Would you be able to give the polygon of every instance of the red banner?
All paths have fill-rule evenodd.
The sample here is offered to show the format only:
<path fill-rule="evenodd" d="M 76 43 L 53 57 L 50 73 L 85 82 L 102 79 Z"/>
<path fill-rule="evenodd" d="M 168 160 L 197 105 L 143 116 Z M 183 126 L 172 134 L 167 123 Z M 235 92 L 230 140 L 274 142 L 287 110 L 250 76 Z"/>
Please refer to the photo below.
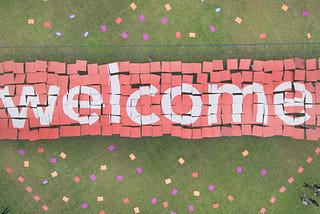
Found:
<path fill-rule="evenodd" d="M 295 59 L 265 61 L 245 59 L 214 60 L 210 62 L 194 63 L 183 63 L 179 61 L 141 63 L 119 62 L 100 65 L 96 64 L 89 64 L 84 60 L 77 60 L 75 64 L 48 61 L 39 61 L 22 63 L 7 61 L 0 63 L 0 139 L 26 140 L 53 139 L 61 137 L 92 135 L 110 136 L 116 134 L 125 137 L 137 138 L 147 136 L 161 136 L 167 134 L 178 137 L 196 139 L 212 137 L 249 135 L 262 137 L 285 136 L 301 139 L 316 140 L 320 138 L 320 67 L 317 59 Z"/>

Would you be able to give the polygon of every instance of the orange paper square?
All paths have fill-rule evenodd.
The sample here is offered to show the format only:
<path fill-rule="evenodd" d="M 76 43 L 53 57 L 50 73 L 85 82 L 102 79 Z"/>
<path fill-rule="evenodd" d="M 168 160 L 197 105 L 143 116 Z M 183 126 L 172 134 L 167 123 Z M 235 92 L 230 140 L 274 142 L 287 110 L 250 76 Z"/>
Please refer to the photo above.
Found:
<path fill-rule="evenodd" d="M 31 18 L 29 19 L 28 20 L 28 24 L 31 25 L 35 24 L 35 20 Z"/>
<path fill-rule="evenodd" d="M 230 196 L 229 194 L 228 199 L 231 203 L 234 199 L 235 198 L 231 195 Z"/>
<path fill-rule="evenodd" d="M 178 161 L 181 165 L 185 163 L 185 160 L 183 158 L 179 158 Z"/>
<path fill-rule="evenodd" d="M 98 202 L 100 202 L 104 201 L 104 197 L 102 196 L 98 196 L 97 199 Z"/>
<path fill-rule="evenodd" d="M 101 165 L 100 168 L 101 171 L 103 171 L 107 170 L 107 165 Z"/>
<path fill-rule="evenodd" d="M 63 152 L 61 152 L 59 156 L 63 159 L 66 159 L 67 155 Z"/>
<path fill-rule="evenodd" d="M 199 197 L 200 195 L 200 191 L 195 190 L 194 192 L 194 196 L 195 196 Z"/>
<path fill-rule="evenodd" d="M 288 8 L 288 6 L 284 4 L 283 4 L 281 8 L 283 11 L 287 12 Z"/>
<path fill-rule="evenodd" d="M 167 11 L 171 10 L 172 9 L 170 5 L 171 4 L 167 4 L 164 6 Z"/>
<path fill-rule="evenodd" d="M 249 154 L 248 150 L 246 150 L 242 152 L 242 154 L 245 158 L 248 154 L 249 156 Z"/>
<path fill-rule="evenodd" d="M 65 196 L 63 196 L 62 201 L 64 201 L 66 204 L 69 200 L 69 198 Z"/>
<path fill-rule="evenodd" d="M 198 178 L 199 174 L 197 172 L 193 172 L 192 175 L 193 178 Z"/>
<path fill-rule="evenodd" d="M 173 181 L 169 178 L 165 179 L 165 181 L 166 184 L 171 184 L 172 182 Z"/>
<path fill-rule="evenodd" d="M 213 204 L 213 208 L 215 209 L 219 208 L 219 204 L 218 203 L 214 203 L 216 204 Z"/>
<path fill-rule="evenodd" d="M 166 201 L 162 203 L 164 208 L 168 208 L 168 202 Z"/>
<path fill-rule="evenodd" d="M 58 175 L 57 171 L 55 171 L 51 173 L 51 175 L 53 178 L 58 176 Z"/>
<path fill-rule="evenodd" d="M 195 38 L 196 37 L 196 33 L 192 32 L 190 32 L 189 35 L 190 38 Z"/>
<path fill-rule="evenodd" d="M 74 182 L 79 183 L 80 182 L 80 178 L 77 176 L 74 177 Z"/>
<path fill-rule="evenodd" d="M 129 157 L 131 160 L 135 160 L 136 158 L 135 153 L 134 155 L 133 153 L 129 155 Z"/>
<path fill-rule="evenodd" d="M 124 198 L 123 201 L 124 204 L 128 204 L 129 202 L 129 198 Z"/>
<path fill-rule="evenodd" d="M 239 24 L 243 23 L 242 22 L 242 19 L 240 17 L 236 17 L 235 22 Z"/>
<path fill-rule="evenodd" d="M 29 161 L 24 161 L 24 167 L 27 167 L 25 168 L 29 167 Z"/>
<path fill-rule="evenodd" d="M 38 149 L 38 153 L 44 153 L 44 148 L 40 147 Z"/>
<path fill-rule="evenodd" d="M 44 27 L 46 28 L 50 28 L 51 27 L 51 23 L 47 21 L 48 22 L 44 22 Z"/>
<path fill-rule="evenodd" d="M 140 213 L 140 211 L 139 207 L 135 207 L 134 209 L 134 213 L 136 214 Z"/>
<path fill-rule="evenodd" d="M 137 8 L 137 7 L 135 3 L 131 3 L 130 6 L 132 10 L 138 9 Z"/>

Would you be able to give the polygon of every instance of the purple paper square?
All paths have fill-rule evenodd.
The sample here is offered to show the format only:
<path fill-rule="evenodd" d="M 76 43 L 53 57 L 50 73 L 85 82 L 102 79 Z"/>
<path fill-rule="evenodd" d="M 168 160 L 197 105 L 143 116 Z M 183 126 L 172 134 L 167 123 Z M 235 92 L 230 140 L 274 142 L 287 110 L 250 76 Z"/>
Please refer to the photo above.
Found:
<path fill-rule="evenodd" d="M 89 32 L 84 32 L 83 36 L 86 37 L 88 36 Z"/>
<path fill-rule="evenodd" d="M 171 211 L 170 214 L 176 214 L 176 212 L 175 211 Z"/>
<path fill-rule="evenodd" d="M 108 148 L 108 149 L 111 153 L 115 148 L 114 145 L 110 145 Z"/>
<path fill-rule="evenodd" d="M 210 26 L 210 31 L 213 32 L 217 31 L 216 30 L 215 26 L 213 25 Z"/>
<path fill-rule="evenodd" d="M 128 34 L 126 32 L 122 32 L 121 36 L 123 37 L 121 38 L 127 39 L 128 38 Z"/>
<path fill-rule="evenodd" d="M 151 203 L 154 204 L 157 202 L 157 198 L 153 197 L 151 200 Z"/>
<path fill-rule="evenodd" d="M 25 150 L 21 149 L 17 152 L 21 155 L 24 155 L 25 154 Z"/>
<path fill-rule="evenodd" d="M 42 182 L 42 184 L 47 184 L 48 182 L 48 180 L 47 179 L 43 179 Z"/>
<path fill-rule="evenodd" d="M 91 181 L 95 181 L 96 179 L 96 175 L 92 174 L 90 177 Z"/>
<path fill-rule="evenodd" d="M 191 205 L 189 205 L 188 208 L 189 212 L 193 212 L 194 211 L 194 207 Z"/>
<path fill-rule="evenodd" d="M 100 29 L 101 29 L 102 32 L 106 32 L 107 30 L 107 29 L 106 25 L 101 25 Z"/>
<path fill-rule="evenodd" d="M 304 16 L 304 17 L 308 16 L 308 10 L 303 10 L 302 12 L 302 16 Z"/>
<path fill-rule="evenodd" d="M 55 164 L 57 160 L 56 158 L 51 158 L 49 159 L 51 163 Z"/>
<path fill-rule="evenodd" d="M 82 208 L 85 209 L 89 206 L 88 205 L 87 202 L 83 202 L 85 203 L 82 203 Z"/>
<path fill-rule="evenodd" d="M 243 167 L 240 166 L 236 167 L 237 174 L 238 173 L 242 173 L 242 168 Z"/>
<path fill-rule="evenodd" d="M 145 21 L 145 17 L 144 14 L 142 14 L 139 16 L 139 20 L 142 22 Z"/>
<path fill-rule="evenodd" d="M 75 14 L 70 14 L 69 17 L 70 19 L 74 19 L 75 18 Z"/>
<path fill-rule="evenodd" d="M 149 38 L 148 34 L 143 34 L 143 38 L 145 41 L 149 39 Z"/>
<path fill-rule="evenodd" d="M 164 24 L 166 24 L 168 20 L 164 17 L 162 17 L 161 22 Z"/>
<path fill-rule="evenodd" d="M 215 187 L 213 184 L 210 184 L 208 187 L 209 192 L 210 191 L 213 191 Z"/>
<path fill-rule="evenodd" d="M 174 188 L 171 193 L 171 194 L 175 196 L 178 192 L 178 190 Z"/>
<path fill-rule="evenodd" d="M 262 169 L 260 173 L 261 173 L 261 175 L 265 176 L 267 174 L 267 170 L 266 169 Z"/>
<path fill-rule="evenodd" d="M 116 179 L 119 181 L 122 181 L 123 180 L 123 176 L 119 175 L 118 175 Z"/>
<path fill-rule="evenodd" d="M 56 35 L 60 37 L 61 35 L 62 37 L 62 32 L 61 31 L 57 31 L 56 34 Z"/>
<path fill-rule="evenodd" d="M 142 168 L 141 167 L 137 167 L 136 170 L 136 171 L 139 175 L 142 171 Z"/>

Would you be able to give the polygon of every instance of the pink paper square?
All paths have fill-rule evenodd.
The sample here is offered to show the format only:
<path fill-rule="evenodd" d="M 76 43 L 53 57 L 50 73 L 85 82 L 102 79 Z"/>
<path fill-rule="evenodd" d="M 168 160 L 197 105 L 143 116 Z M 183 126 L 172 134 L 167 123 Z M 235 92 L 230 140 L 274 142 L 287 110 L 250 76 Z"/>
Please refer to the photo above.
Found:
<path fill-rule="evenodd" d="M 286 188 L 283 186 L 278 190 L 282 193 L 286 191 Z"/>
<path fill-rule="evenodd" d="M 269 203 L 273 203 L 272 204 L 276 202 L 276 198 L 275 197 L 271 197 L 269 201 L 271 202 Z"/>
<path fill-rule="evenodd" d="M 288 183 L 291 184 L 294 182 L 294 179 L 295 178 L 291 177 L 288 179 Z"/>
<path fill-rule="evenodd" d="M 306 160 L 306 161 L 309 165 L 313 160 L 312 157 L 308 157 Z"/>
<path fill-rule="evenodd" d="M 301 166 L 300 166 L 297 171 L 299 171 L 297 172 L 301 174 L 304 170 L 305 169 Z"/>

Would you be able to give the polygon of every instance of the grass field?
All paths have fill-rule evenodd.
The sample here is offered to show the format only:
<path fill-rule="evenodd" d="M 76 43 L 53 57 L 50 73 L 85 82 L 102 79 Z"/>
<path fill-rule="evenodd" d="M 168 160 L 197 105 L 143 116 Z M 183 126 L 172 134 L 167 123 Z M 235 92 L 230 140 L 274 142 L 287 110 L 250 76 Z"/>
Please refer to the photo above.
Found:
<path fill-rule="evenodd" d="M 280 137 L 266 138 L 247 137 L 237 138 L 219 138 L 199 140 L 184 140 L 168 136 L 157 138 L 130 139 L 116 137 L 98 137 L 64 138 L 59 140 L 30 142 L 0 141 L 0 211 L 9 206 L 10 213 L 45 213 L 41 206 L 46 205 L 50 208 L 46 213 L 98 213 L 101 209 L 108 213 L 134 213 L 134 208 L 139 206 L 141 213 L 189 213 L 188 206 L 192 205 L 195 213 L 259 213 L 262 207 L 267 208 L 267 213 L 319 213 L 319 208 L 314 206 L 304 206 L 299 201 L 299 196 L 303 192 L 313 195 L 301 186 L 302 182 L 312 183 L 319 182 L 319 155 L 313 151 L 319 146 L 319 141 L 303 141 Z M 125 61 L 144 62 L 150 54 L 156 60 L 202 61 L 206 60 L 232 58 L 250 58 L 254 59 L 289 58 L 297 56 L 307 58 L 319 57 L 320 28 L 318 26 L 320 2 L 291 0 L 286 2 L 274 0 L 202 1 L 162 0 L 134 1 L 138 7 L 135 11 L 130 8 L 131 1 L 104 1 L 100 0 L 88 1 L 80 0 L 74 1 L 52 0 L 45 1 L 25 0 L 2 0 L 0 10 L 2 17 L 0 23 L 0 61 L 13 60 L 24 62 L 37 59 L 73 62 L 77 59 L 85 59 L 92 63 L 106 63 L 114 61 Z M 120 25 L 116 24 L 115 19 L 120 16 L 124 20 Z M 173 10 L 167 11 L 163 6 L 169 2 Z M 27 25 L 28 18 L 34 18 L 35 25 Z M 43 24 L 46 20 L 51 22 L 51 28 L 45 28 Z M 300 16 L 303 10 L 308 10 L 310 14 L 306 17 Z M 285 3 L 290 7 L 285 13 L 281 7 Z M 196 38 L 188 38 L 189 32 L 196 32 Z M 103 33 L 100 29 L 101 25 L 107 25 L 107 31 Z M 242 23 L 238 24 L 234 21 L 237 16 L 242 18 Z M 67 158 L 63 159 L 58 156 L 62 152 L 67 153 Z M 107 164 L 107 171 L 101 171 L 99 166 Z M 139 18 L 141 14 L 145 14 L 145 21 L 140 23 Z M 216 32 L 209 32 L 210 25 L 216 26 Z M 216 187 L 212 192 L 207 189 L 210 183 Z M 150 39 L 144 42 L 142 35 L 147 33 Z M 109 145 L 115 145 L 115 151 L 108 152 Z M 242 157 L 243 150 L 249 150 L 249 156 Z M 104 196 L 104 202 L 97 202 L 97 196 Z M 169 21 L 163 25 L 160 20 L 165 16 Z M 128 157 L 132 152 L 137 156 L 133 161 Z M 81 179 L 80 184 L 73 181 L 75 175 Z M 118 175 L 123 175 L 123 182 L 115 180 Z M 292 176 L 296 180 L 290 185 L 287 180 Z M 186 162 L 182 165 L 177 161 L 181 156 Z M 164 181 L 170 177 L 173 183 L 166 185 Z M 128 39 L 121 38 L 122 32 L 128 33 Z M 199 178 L 192 178 L 193 172 L 199 172 Z M 63 195 L 69 198 L 68 204 L 62 201 Z M 57 158 L 56 164 L 50 163 L 49 158 Z M 263 39 L 258 38 L 261 33 L 266 33 L 267 37 Z M 33 190 L 30 194 L 26 190 L 26 186 L 31 186 Z M 193 196 L 195 189 L 201 193 L 199 197 Z M 296 171 L 301 166 L 305 168 L 302 174 Z M 174 188 L 179 190 L 175 197 L 171 193 Z M 85 202 L 89 203 L 86 210 L 80 206 Z M 235 172 L 238 166 L 242 167 L 243 173 Z M 267 173 L 264 177 L 259 172 L 266 168 Z M 17 180 L 20 175 L 25 179 L 22 184 Z M 71 13 L 77 14 L 74 20 L 68 17 Z M 314 159 L 309 165 L 306 160 L 309 156 Z M 55 171 L 59 174 L 54 179 L 50 174 Z M 287 189 L 283 194 L 278 191 L 283 186 Z M 235 198 L 231 203 L 227 198 L 230 194 Z M 129 204 L 123 204 L 123 198 L 129 198 Z M 137 166 L 142 168 L 141 175 L 136 172 Z M 89 180 L 92 174 L 96 175 L 96 181 Z M 36 195 L 40 196 L 38 203 L 32 198 Z M 277 198 L 274 204 L 269 202 L 271 197 Z M 39 147 L 44 148 L 44 153 L 37 153 Z M 18 153 L 21 148 L 26 152 L 23 156 Z M 30 167 L 24 167 L 24 161 L 29 161 Z M 181 39 L 176 38 L 176 32 L 181 32 Z M 153 197 L 157 198 L 156 204 L 150 203 Z M 221 7 L 221 13 L 214 12 L 217 7 Z M 306 37 L 307 33 L 313 34 L 309 41 Z M 41 184 L 44 178 L 48 179 L 48 184 Z M 63 32 L 61 38 L 55 34 L 59 31 Z M 163 207 L 165 200 L 169 205 L 168 209 Z M 220 204 L 218 209 L 212 208 L 215 203 Z M 8 167 L 13 169 L 11 173 L 5 172 Z M 89 32 L 88 38 L 83 36 L 85 31 Z"/>

